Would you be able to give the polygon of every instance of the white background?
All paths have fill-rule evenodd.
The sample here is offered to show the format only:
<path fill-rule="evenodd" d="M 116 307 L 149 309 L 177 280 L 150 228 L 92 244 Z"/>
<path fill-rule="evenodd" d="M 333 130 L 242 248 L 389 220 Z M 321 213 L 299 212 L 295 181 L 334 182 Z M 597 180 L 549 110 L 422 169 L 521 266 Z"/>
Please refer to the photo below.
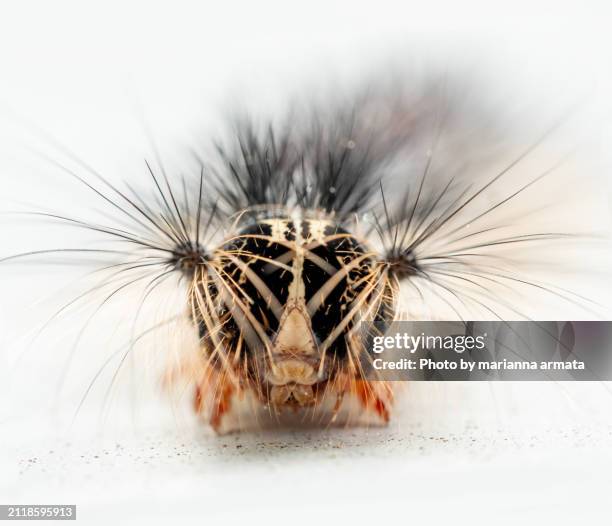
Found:
<path fill-rule="evenodd" d="M 214 437 L 144 389 L 139 408 L 115 412 L 100 425 L 100 406 L 88 405 L 77 428 L 68 425 L 84 384 L 77 374 L 96 362 L 93 347 L 80 356 L 85 365 L 73 368 L 67 396 L 57 396 L 57 376 L 66 354 L 56 355 L 64 329 L 51 329 L 22 360 L 23 340 L 45 319 L 46 297 L 71 274 L 26 266 L 24 270 L 2 275 L 0 427 L 2 440 L 0 503 L 77 503 L 81 523 L 167 522 L 174 516 L 197 523 L 282 523 L 420 521 L 509 524 L 527 518 L 529 523 L 564 523 L 608 518 L 612 473 L 612 395 L 604 384 L 426 384 L 410 386 L 390 429 L 309 431 Z M 277 112 L 292 94 L 344 82 L 376 68 L 391 56 L 396 63 L 403 60 L 460 62 L 488 71 L 518 99 L 565 101 L 572 95 L 587 100 L 597 121 L 593 133 L 595 161 L 603 180 L 609 181 L 612 39 L 608 36 L 612 19 L 603 2 L 313 2 L 3 2 L 0 7 L 0 175 L 3 208 L 10 210 L 23 201 L 70 209 L 81 204 L 69 185 L 28 149 L 45 141 L 35 129 L 43 128 L 112 179 L 140 176 L 150 148 L 140 115 L 145 115 L 160 150 L 171 158 L 189 146 L 217 132 L 225 112 L 239 106 L 258 112 Z M 2 219 L 3 254 L 27 249 L 53 235 L 40 227 L 32 237 L 23 237 L 14 219 Z M 609 186 L 602 185 L 600 198 L 609 205 Z M 606 299 L 610 283 L 602 279 L 599 293 Z"/>

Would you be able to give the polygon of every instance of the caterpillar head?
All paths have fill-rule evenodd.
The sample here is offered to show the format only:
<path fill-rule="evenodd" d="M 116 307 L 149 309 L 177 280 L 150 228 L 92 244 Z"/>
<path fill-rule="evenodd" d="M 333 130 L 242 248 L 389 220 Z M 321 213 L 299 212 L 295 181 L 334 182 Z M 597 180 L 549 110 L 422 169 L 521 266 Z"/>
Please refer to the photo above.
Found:
<path fill-rule="evenodd" d="M 362 322 L 389 323 L 395 315 L 395 290 L 388 274 L 388 267 L 367 244 L 337 223 L 332 215 L 298 209 L 282 208 L 249 212 L 242 215 L 233 234 L 212 252 L 210 259 L 195 271 L 190 296 L 192 318 L 198 325 L 204 353 L 211 364 L 253 387 L 261 398 L 275 407 L 289 405 L 303 406 L 313 404 L 328 384 L 335 381 L 339 373 L 360 374 L 365 366 L 363 349 L 366 344 Z"/>

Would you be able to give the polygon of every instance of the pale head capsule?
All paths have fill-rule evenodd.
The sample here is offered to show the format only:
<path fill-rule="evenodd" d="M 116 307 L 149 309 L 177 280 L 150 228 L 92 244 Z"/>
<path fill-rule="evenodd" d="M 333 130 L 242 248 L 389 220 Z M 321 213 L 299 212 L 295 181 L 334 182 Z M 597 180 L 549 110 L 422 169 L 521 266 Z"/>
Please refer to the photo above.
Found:
<path fill-rule="evenodd" d="M 365 348 L 353 336 L 360 320 L 389 321 L 394 315 L 389 282 L 385 274 L 385 267 L 363 243 L 328 216 L 277 210 L 244 215 L 237 232 L 213 252 L 211 262 L 216 275 L 207 274 L 197 288 L 204 290 L 194 310 L 208 359 L 224 374 L 234 377 L 238 384 L 252 388 L 263 402 L 279 408 L 283 406 L 299 407 L 315 404 L 325 389 L 336 382 L 339 375 L 357 377 Z"/>

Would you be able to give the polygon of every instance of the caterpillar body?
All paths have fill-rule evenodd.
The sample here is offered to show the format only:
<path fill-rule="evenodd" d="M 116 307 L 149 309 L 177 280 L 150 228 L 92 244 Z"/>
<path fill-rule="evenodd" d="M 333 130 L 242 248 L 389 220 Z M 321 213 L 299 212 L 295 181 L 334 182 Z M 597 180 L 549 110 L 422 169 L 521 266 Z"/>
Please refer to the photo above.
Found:
<path fill-rule="evenodd" d="M 524 179 L 512 178 L 517 167 L 534 153 L 556 128 L 550 128 L 490 174 L 481 168 L 494 164 L 465 147 L 469 134 L 464 116 L 430 87 L 406 97 L 402 90 L 369 90 L 337 108 L 290 117 L 282 126 L 239 121 L 230 143 L 215 143 L 215 159 L 197 154 L 198 168 L 191 177 L 173 176 L 159 162 L 156 168 L 146 163 L 152 192 L 136 189 L 128 182 L 120 188 L 72 154 L 68 154 L 82 172 L 62 167 L 107 207 L 107 222 L 96 222 L 52 212 L 34 212 L 38 216 L 99 234 L 108 241 L 120 243 L 120 249 L 75 247 L 36 251 L 5 257 L 6 261 L 52 253 L 86 255 L 99 253 L 114 260 L 105 269 L 111 271 L 96 290 L 108 288 L 102 303 L 144 282 L 143 304 L 167 280 L 176 279 L 184 293 L 184 317 L 198 342 L 196 350 L 166 372 L 166 385 L 187 378 L 195 410 L 218 432 L 243 427 L 228 420 L 243 399 L 275 416 L 323 414 L 323 422 L 334 423 L 345 404 L 352 404 L 351 418 L 383 424 L 390 420 L 394 396 L 393 384 L 364 375 L 372 356 L 369 339 L 398 318 L 414 316 L 404 300 L 411 290 L 414 304 L 436 303 L 457 319 L 473 308 L 482 316 L 498 318 L 497 306 L 520 315 L 501 290 L 522 286 L 575 302 L 572 292 L 534 280 L 525 269 L 525 260 L 514 266 L 512 251 L 527 253 L 527 263 L 541 264 L 546 258 L 527 249 L 535 243 L 545 248 L 577 239 L 570 230 L 539 229 L 522 207 L 512 208 L 526 193 L 560 166 L 560 162 Z"/>

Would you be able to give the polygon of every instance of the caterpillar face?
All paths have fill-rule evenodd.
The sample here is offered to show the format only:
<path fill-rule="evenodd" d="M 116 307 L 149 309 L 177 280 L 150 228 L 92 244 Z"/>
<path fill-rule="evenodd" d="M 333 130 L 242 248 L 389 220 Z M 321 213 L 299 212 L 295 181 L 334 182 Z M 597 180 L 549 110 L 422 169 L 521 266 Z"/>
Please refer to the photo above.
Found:
<path fill-rule="evenodd" d="M 217 368 L 238 378 L 238 382 L 253 388 L 262 400 L 277 407 L 288 405 L 304 406 L 314 404 L 323 389 L 340 374 L 357 375 L 364 359 L 363 330 L 358 330 L 360 321 L 390 322 L 394 316 L 394 293 L 385 265 L 368 246 L 338 224 L 331 216 L 296 208 L 247 213 L 242 216 L 235 234 L 214 251 L 208 269 L 197 276 L 192 296 L 192 311 L 204 342 L 203 351 Z"/>

